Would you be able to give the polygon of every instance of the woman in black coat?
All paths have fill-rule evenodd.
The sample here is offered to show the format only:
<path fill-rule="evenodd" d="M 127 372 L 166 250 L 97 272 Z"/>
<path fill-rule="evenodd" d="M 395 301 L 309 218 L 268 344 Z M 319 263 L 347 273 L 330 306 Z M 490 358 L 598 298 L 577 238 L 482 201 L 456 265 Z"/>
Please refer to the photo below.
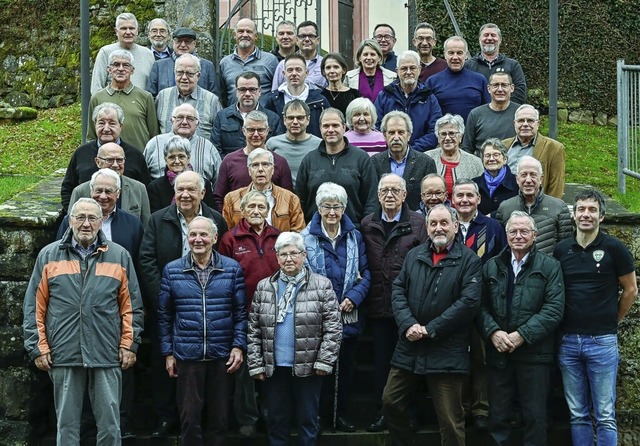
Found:
<path fill-rule="evenodd" d="M 478 185 L 480 191 L 481 199 L 478 209 L 482 214 L 495 218 L 495 214 L 501 202 L 518 195 L 519 189 L 514 175 L 507 164 L 507 154 L 508 150 L 501 140 L 494 138 L 489 138 L 481 145 L 481 158 L 485 169 L 483 174 L 473 179 Z"/>

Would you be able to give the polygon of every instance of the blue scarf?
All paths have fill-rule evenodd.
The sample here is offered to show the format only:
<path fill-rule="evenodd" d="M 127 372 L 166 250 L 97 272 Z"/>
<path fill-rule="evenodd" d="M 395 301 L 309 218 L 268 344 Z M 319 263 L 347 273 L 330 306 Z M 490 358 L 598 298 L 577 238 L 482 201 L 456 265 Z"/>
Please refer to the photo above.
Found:
<path fill-rule="evenodd" d="M 486 182 L 489 189 L 489 196 L 493 198 L 493 195 L 498 186 L 502 183 L 505 177 L 508 166 L 504 165 L 501 169 L 496 177 L 493 177 L 486 169 L 484 172 L 484 178 Z"/>

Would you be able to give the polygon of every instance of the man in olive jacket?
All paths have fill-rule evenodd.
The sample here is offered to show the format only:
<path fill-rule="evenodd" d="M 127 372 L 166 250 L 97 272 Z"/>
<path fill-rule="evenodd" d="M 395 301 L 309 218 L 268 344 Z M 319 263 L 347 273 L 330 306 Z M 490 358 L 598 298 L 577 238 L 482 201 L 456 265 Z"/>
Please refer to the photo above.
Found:
<path fill-rule="evenodd" d="M 454 212 L 443 205 L 437 205 L 429 211 L 427 218 L 427 232 L 429 240 L 424 244 L 412 249 L 406 256 L 402 269 L 393 284 L 392 297 L 392 307 L 400 335 L 391 362 L 391 370 L 383 395 L 383 410 L 394 445 L 412 445 L 416 435 L 411 431 L 405 411 L 412 399 L 416 388 L 421 381 L 426 382 L 437 415 L 443 445 L 465 445 L 465 422 L 462 401 L 462 392 L 469 370 L 470 327 L 479 307 L 481 292 L 481 262 L 476 253 L 454 239 L 458 229 L 458 223 Z"/>
<path fill-rule="evenodd" d="M 520 403 L 525 425 L 524 445 L 546 445 L 546 408 L 550 379 L 550 370 L 554 355 L 554 333 L 563 316 L 565 299 L 564 285 L 560 264 L 556 259 L 535 249 L 534 244 L 537 233 L 534 219 L 523 211 L 514 211 L 506 224 L 508 247 L 502 253 L 488 261 L 483 268 L 483 296 L 477 321 L 479 330 L 486 340 L 487 377 L 489 408 L 489 432 L 495 445 L 510 445 L 512 402 L 516 393 L 520 395 Z"/>

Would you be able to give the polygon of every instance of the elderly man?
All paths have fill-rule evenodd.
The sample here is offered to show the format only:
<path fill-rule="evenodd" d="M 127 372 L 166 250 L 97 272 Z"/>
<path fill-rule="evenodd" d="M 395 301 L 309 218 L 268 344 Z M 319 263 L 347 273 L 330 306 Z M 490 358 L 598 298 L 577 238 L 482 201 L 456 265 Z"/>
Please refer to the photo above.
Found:
<path fill-rule="evenodd" d="M 118 207 L 123 210 L 139 218 L 145 226 L 150 219 L 150 207 L 145 185 L 131 178 L 124 176 L 125 164 L 126 159 L 122 147 L 114 143 L 108 143 L 99 147 L 96 159 L 96 164 L 99 169 L 109 168 L 117 173 L 120 177 L 122 186 L 120 196 L 118 200 Z M 91 192 L 90 181 L 86 181 L 76 187 L 73 191 L 68 205 L 71 206 L 81 197 L 91 197 Z"/>
<path fill-rule="evenodd" d="M 374 351 L 374 395 L 379 406 L 379 412 L 375 421 L 366 429 L 370 432 L 379 432 L 386 429 L 386 422 L 381 412 L 383 390 L 388 378 L 391 358 L 398 338 L 398 328 L 394 319 L 391 304 L 391 292 L 392 284 L 401 269 L 406 254 L 413 248 L 423 243 L 427 238 L 423 216 L 411 210 L 405 201 L 407 196 L 406 182 L 402 177 L 394 173 L 386 173 L 381 175 L 377 190 L 380 207 L 377 211 L 367 216 L 362 220 L 361 229 L 365 244 L 371 278 L 371 286 L 365 302 L 373 339 Z"/>
<path fill-rule="evenodd" d="M 251 183 L 247 186 L 230 192 L 225 196 L 223 206 L 223 215 L 229 228 L 235 227 L 242 220 L 241 202 L 243 195 L 252 190 L 262 191 L 268 198 L 269 212 L 266 219 L 269 224 L 282 232 L 289 231 L 301 232 L 305 227 L 305 222 L 299 198 L 290 191 L 273 184 L 272 179 L 274 171 L 274 154 L 262 148 L 256 148 L 247 156 L 247 165 Z"/>
<path fill-rule="evenodd" d="M 379 121 L 388 113 L 394 110 L 404 111 L 409 115 L 415 126 L 410 138 L 409 143 L 412 149 L 422 152 L 436 148 L 438 143 L 434 131 L 436 122 L 443 114 L 435 96 L 418 79 L 420 63 L 420 58 L 415 51 L 405 51 L 399 55 L 397 69 L 398 79 L 384 88 L 375 101 L 376 109 Z M 381 120 L 376 124 L 379 128 Z"/>
<path fill-rule="evenodd" d="M 149 22 L 147 30 L 150 47 L 156 61 L 159 60 L 170 58 L 175 51 L 169 45 L 171 33 L 171 29 L 168 23 L 163 18 L 155 18 Z"/>
<path fill-rule="evenodd" d="M 397 41 L 394 28 L 390 25 L 385 23 L 374 25 L 373 37 L 380 46 L 383 55 L 382 66 L 383 67 L 391 71 L 396 71 L 397 65 L 397 57 L 393 49 Z"/>
<path fill-rule="evenodd" d="M 181 56 L 185 54 L 191 54 L 198 57 L 200 65 L 200 71 L 198 75 L 197 84 L 202 88 L 218 96 L 219 94 L 219 81 L 216 69 L 212 62 L 206 59 L 199 57 L 196 50 L 196 44 L 197 34 L 192 29 L 183 27 L 175 30 L 173 34 L 173 51 L 170 56 L 154 63 L 151 70 L 146 88 L 155 98 L 161 90 L 172 87 L 178 84 L 175 77 L 175 61 Z"/>
<path fill-rule="evenodd" d="M 179 105 L 186 103 L 191 105 L 198 111 L 199 117 L 198 134 L 207 140 L 211 139 L 211 131 L 215 117 L 222 108 L 220 101 L 216 95 L 197 85 L 201 70 L 200 60 L 192 54 L 184 54 L 175 60 L 175 76 L 176 86 L 166 88 L 160 91 L 156 98 L 157 114 L 161 133 L 167 133 L 171 127 L 172 111 Z"/>
<path fill-rule="evenodd" d="M 444 44 L 444 55 L 447 65 L 446 69 L 430 77 L 425 84 L 437 98 L 443 114 L 451 113 L 460 115 L 465 121 L 471 110 L 483 104 L 489 103 L 491 99 L 487 87 L 488 81 L 481 75 L 465 67 L 464 65 L 468 52 L 467 41 L 460 36 L 454 36 L 447 39 Z"/>
<path fill-rule="evenodd" d="M 384 116 L 381 125 L 381 129 L 387 143 L 388 150 L 377 154 L 371 157 L 379 179 L 386 173 L 394 173 L 403 178 L 406 184 L 406 202 L 410 210 L 419 210 L 420 202 L 420 182 L 426 175 L 436 172 L 435 163 L 431 158 L 423 153 L 410 149 L 409 142 L 413 132 L 413 125 L 410 117 L 402 111 L 391 111 Z"/>
<path fill-rule="evenodd" d="M 148 48 L 136 44 L 136 39 L 138 35 L 138 22 L 134 14 L 128 13 L 123 13 L 117 16 L 114 29 L 116 33 L 118 42 L 104 46 L 99 50 L 94 64 L 91 85 L 91 94 L 93 95 L 110 84 L 110 78 L 114 75 L 109 68 L 111 64 L 109 57 L 112 52 L 118 50 L 125 50 L 129 52 L 136 61 L 136 65 L 137 71 L 132 72 L 132 83 L 138 88 L 143 89 L 146 87 L 148 78 L 155 59 L 152 51 Z"/>
<path fill-rule="evenodd" d="M 245 115 L 243 130 L 246 140 L 246 145 L 225 157 L 221 164 L 218 180 L 215 185 L 214 198 L 217 210 L 222 210 L 224 197 L 230 192 L 250 184 L 251 180 L 247 170 L 247 162 L 248 156 L 255 148 L 264 148 L 269 131 L 268 116 L 263 112 L 256 110 Z M 290 170 L 286 159 L 274 153 L 274 166 L 273 183 L 288 190 L 293 190 Z"/>
<path fill-rule="evenodd" d="M 94 109 L 92 117 L 96 130 L 97 139 L 80 146 L 74 152 L 69 162 L 61 188 L 61 196 L 63 208 L 66 212 L 73 189 L 80 184 L 90 179 L 92 174 L 98 170 L 98 164 L 97 154 L 99 146 L 112 142 L 118 144 L 123 148 L 125 157 L 127 161 L 123 174 L 146 185 L 152 181 L 144 157 L 139 149 L 122 140 L 120 136 L 124 123 L 124 113 L 118 105 L 107 102 L 99 105 Z"/>
<path fill-rule="evenodd" d="M 92 95 L 89 104 L 89 125 L 87 131 L 86 140 L 93 140 L 97 138 L 95 123 L 92 119 L 94 109 L 100 104 L 107 102 L 114 103 L 121 107 L 127 119 L 126 124 L 121 131 L 122 138 L 130 144 L 141 150 L 151 138 L 157 135 L 159 130 L 155 104 L 150 94 L 132 83 L 131 77 L 135 70 L 134 59 L 131 53 L 125 50 L 114 50 L 108 55 L 109 69 L 111 76 L 110 84 Z"/>
<path fill-rule="evenodd" d="M 287 103 L 295 99 L 299 99 L 304 101 L 310 109 L 310 121 L 308 127 L 308 132 L 318 137 L 321 137 L 319 122 L 319 117 L 323 110 L 330 107 L 329 101 L 325 98 L 320 89 L 313 88 L 305 81 L 309 74 L 306 61 L 302 55 L 296 54 L 288 55 L 282 63 L 284 77 L 286 81 L 267 96 L 264 104 L 266 108 L 274 112 L 279 116 L 283 115 L 284 107 Z"/>
<path fill-rule="evenodd" d="M 239 74 L 235 81 L 237 102 L 223 109 L 215 116 L 211 133 L 211 141 L 220 151 L 222 157 L 245 146 L 246 139 L 242 130 L 244 122 L 244 116 L 251 111 L 260 110 L 267 115 L 270 132 L 267 138 L 284 133 L 284 127 L 282 123 L 282 117 L 272 111 L 260 106 L 259 100 L 261 95 L 260 78 L 256 73 L 248 71 Z"/>
<path fill-rule="evenodd" d="M 139 260 L 144 293 L 151 302 L 152 310 L 148 313 L 153 322 L 149 324 L 151 344 L 151 367 L 154 386 L 153 396 L 157 422 L 152 432 L 152 437 L 157 438 L 165 437 L 171 433 L 177 424 L 175 380 L 170 380 L 165 370 L 165 359 L 161 354 L 158 338 L 156 319 L 157 299 L 160 289 L 163 268 L 170 262 L 188 254 L 190 250 L 188 242 L 188 225 L 196 216 L 203 216 L 214 220 L 220 236 L 227 231 L 227 225 L 220 213 L 210 208 L 202 202 L 205 193 L 204 180 L 197 172 L 187 171 L 179 174 L 174 183 L 175 203 L 154 213 L 145 231 L 141 246 Z"/>
<path fill-rule="evenodd" d="M 436 31 L 432 24 L 425 22 L 416 25 L 412 42 L 420 56 L 420 70 L 419 81 L 425 83 L 429 77 L 447 68 L 447 62 L 443 59 L 433 55 L 433 50 L 437 43 Z"/>
<path fill-rule="evenodd" d="M 217 227 L 212 220 L 198 215 L 188 224 L 187 235 L 190 252 L 181 258 L 168 263 L 163 271 L 161 289 L 158 298 L 158 322 L 162 354 L 165 358 L 167 371 L 170 377 L 177 378 L 177 403 L 180 411 L 182 444 L 196 446 L 225 444 L 227 427 L 228 401 L 233 389 L 233 375 L 241 366 L 246 349 L 247 315 L 245 308 L 244 277 L 241 266 L 237 261 L 219 254 L 213 248 L 218 236 Z"/>
<path fill-rule="evenodd" d="M 572 233 L 571 217 L 565 201 L 545 194 L 542 188 L 544 175 L 541 163 L 533 157 L 525 156 L 519 161 L 516 172 L 516 179 L 519 189 L 519 195 L 502 202 L 496 212 L 496 219 L 505 224 L 513 211 L 518 210 L 524 211 L 532 216 L 537 226 L 536 246 L 538 250 L 548 254 L 552 253 L 556 244 L 563 239 L 570 237 Z"/>
<path fill-rule="evenodd" d="M 306 222 L 310 221 L 317 209 L 315 199 L 318 188 L 325 182 L 333 182 L 343 187 L 347 193 L 349 205 L 346 209 L 346 213 L 357 228 L 363 217 L 375 211 L 377 204 L 375 187 L 377 178 L 374 166 L 366 152 L 350 144 L 344 136 L 346 130 L 345 119 L 341 111 L 334 108 L 328 108 L 320 115 L 320 123 L 323 140 L 317 149 L 307 154 L 301 163 L 296 182 L 296 193 L 300 199 Z"/>
<path fill-rule="evenodd" d="M 539 111 L 529 104 L 523 104 L 516 110 L 514 121 L 516 137 L 502 141 L 508 149 L 508 165 L 514 173 L 519 161 L 525 156 L 532 156 L 541 163 L 545 176 L 542 186 L 545 193 L 554 197 L 562 199 L 564 194 L 565 178 L 565 146 L 560 142 L 539 133 Z"/>
<path fill-rule="evenodd" d="M 73 205 L 70 213 L 71 229 L 65 232 L 63 238 L 48 245 L 40 251 L 24 298 L 23 311 L 24 348 L 38 369 L 48 372 L 52 381 L 57 420 L 57 445 L 80 445 L 80 422 L 84 393 L 88 391 L 97 425 L 97 444 L 119 446 L 121 442 L 119 409 L 121 396 L 122 372 L 135 364 L 143 323 L 142 302 L 132 259 L 124 248 L 107 240 L 101 230 L 102 208 L 93 199 L 83 198 Z"/>
<path fill-rule="evenodd" d="M 519 105 L 511 101 L 511 96 L 514 90 L 514 86 L 511 77 L 508 73 L 498 71 L 489 77 L 488 91 L 491 97 L 491 102 L 475 108 L 468 115 L 465 126 L 465 131 L 462 143 L 462 149 L 480 157 L 482 144 L 489 138 L 505 139 L 515 136 L 515 131 L 512 124 Z"/>
<path fill-rule="evenodd" d="M 619 361 L 617 333 L 618 326 L 636 300 L 638 291 L 634 257 L 621 241 L 603 232 L 599 227 L 605 216 L 605 198 L 595 189 L 587 189 L 579 192 L 575 197 L 574 206 L 575 235 L 557 244 L 553 254 L 560 261 L 566 288 L 566 302 L 564 316 L 560 326 L 558 361 L 569 411 L 573 444 L 593 446 L 594 442 L 594 427 L 598 445 L 618 445 L 615 413 L 617 369 Z"/>
<path fill-rule="evenodd" d="M 437 205 L 428 212 L 426 224 L 429 239 L 427 243 L 413 248 L 406 256 L 402 269 L 393 283 L 392 306 L 399 333 L 398 341 L 391 360 L 391 369 L 383 395 L 383 412 L 388 424 L 392 441 L 397 445 L 411 445 L 415 439 L 405 412 L 413 397 L 420 382 L 425 382 L 432 398 L 439 425 L 442 445 L 465 445 L 465 420 L 462 402 L 463 386 L 469 370 L 469 353 L 470 327 L 479 307 L 482 289 L 481 278 L 481 262 L 476 254 L 456 240 L 458 225 L 454 212 L 443 205 Z"/>
<path fill-rule="evenodd" d="M 417 212 L 425 215 L 434 207 L 439 204 L 443 204 L 448 207 L 452 207 L 448 197 L 445 181 L 443 177 L 436 173 L 432 173 L 425 176 L 420 183 L 420 190 L 421 202 L 417 211 Z"/>
<path fill-rule="evenodd" d="M 484 265 L 482 277 L 484 286 L 480 312 L 476 322 L 486 342 L 486 360 L 488 368 L 489 425 L 489 433 L 495 445 L 510 445 L 512 402 L 519 395 L 524 424 L 524 445 L 547 445 L 547 430 L 546 415 L 551 366 L 554 359 L 555 331 L 562 318 L 565 301 L 565 293 L 560 263 L 554 258 L 536 250 L 534 244 L 537 233 L 534 219 L 523 211 L 514 211 L 506 224 L 508 247 L 500 255 L 492 258 Z"/>
<path fill-rule="evenodd" d="M 255 23 L 247 17 L 238 21 L 235 26 L 233 35 L 236 43 L 233 53 L 226 56 L 220 61 L 221 79 L 222 84 L 221 95 L 228 105 L 235 103 L 235 80 L 240 73 L 247 71 L 252 71 L 260 76 L 260 85 L 263 95 L 270 91 L 278 62 L 276 58 L 273 54 L 261 51 L 255 44 L 257 39 L 257 32 Z"/>
<path fill-rule="evenodd" d="M 311 21 L 304 21 L 297 26 L 297 34 L 299 49 L 296 53 L 301 55 L 306 62 L 308 76 L 304 79 L 304 83 L 311 84 L 320 89 L 327 87 L 328 83 L 321 70 L 321 65 L 323 57 L 319 54 L 318 48 L 320 43 L 320 38 L 318 28 L 316 23 Z M 272 91 L 278 91 L 280 86 L 287 81 L 285 74 L 285 61 L 281 59 L 276 69 L 272 85 Z"/>
<path fill-rule="evenodd" d="M 284 157 L 287 161 L 291 170 L 293 182 L 295 186 L 298 171 L 303 158 L 310 152 L 317 149 L 322 139 L 307 132 L 307 128 L 310 122 L 310 108 L 305 102 L 299 99 L 294 99 L 286 104 L 283 111 L 284 123 L 287 130 L 285 134 L 273 137 L 266 141 L 266 148 Z"/>
<path fill-rule="evenodd" d="M 200 174 L 214 185 L 221 163 L 221 159 L 217 149 L 209 141 L 196 133 L 200 122 L 200 116 L 197 110 L 190 104 L 183 104 L 173 108 L 171 119 L 172 126 L 171 131 L 159 135 L 150 140 L 144 150 L 144 156 L 152 178 L 158 178 L 163 175 L 166 162 L 164 155 L 164 149 L 167 142 L 170 138 L 176 135 L 189 140 L 191 147 L 191 164 L 194 170 Z"/>
<path fill-rule="evenodd" d="M 498 72 L 507 73 L 511 76 L 515 88 L 513 94 L 513 100 L 517 103 L 522 104 L 526 103 L 527 97 L 527 88 L 525 76 L 521 66 L 517 60 L 508 58 L 499 51 L 502 40 L 501 31 L 498 26 L 492 23 L 487 23 L 480 28 L 479 35 L 479 41 L 481 52 L 465 63 L 466 67 L 483 75 L 490 82 L 490 75 Z"/>
<path fill-rule="evenodd" d="M 285 59 L 289 55 L 299 50 L 299 48 L 296 44 L 296 24 L 288 20 L 284 20 L 277 25 L 275 37 L 277 45 L 271 52 L 277 59 L 279 62 Z"/>

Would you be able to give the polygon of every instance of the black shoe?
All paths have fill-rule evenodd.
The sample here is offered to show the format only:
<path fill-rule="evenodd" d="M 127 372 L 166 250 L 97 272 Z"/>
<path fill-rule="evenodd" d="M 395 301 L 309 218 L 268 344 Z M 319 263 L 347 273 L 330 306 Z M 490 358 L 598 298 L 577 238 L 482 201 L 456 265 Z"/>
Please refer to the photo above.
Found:
<path fill-rule="evenodd" d="M 487 431 L 488 427 L 488 417 L 486 416 L 478 415 L 480 416 L 475 416 L 473 420 L 474 426 L 477 431 Z"/>
<path fill-rule="evenodd" d="M 173 431 L 174 427 L 174 423 L 170 421 L 164 421 L 160 422 L 152 432 L 151 435 L 152 438 L 164 438 L 170 435 Z"/>
<path fill-rule="evenodd" d="M 356 431 L 356 427 L 349 421 L 345 418 L 339 415 L 336 419 L 336 428 L 338 431 L 351 433 Z"/>
<path fill-rule="evenodd" d="M 136 435 L 134 431 L 129 428 L 127 428 L 121 431 L 121 439 L 124 440 L 131 439 L 135 439 L 136 437 Z"/>
<path fill-rule="evenodd" d="M 383 415 L 379 415 L 375 421 L 367 427 L 366 431 L 369 432 L 381 432 L 387 429 L 387 424 L 385 419 Z"/>

